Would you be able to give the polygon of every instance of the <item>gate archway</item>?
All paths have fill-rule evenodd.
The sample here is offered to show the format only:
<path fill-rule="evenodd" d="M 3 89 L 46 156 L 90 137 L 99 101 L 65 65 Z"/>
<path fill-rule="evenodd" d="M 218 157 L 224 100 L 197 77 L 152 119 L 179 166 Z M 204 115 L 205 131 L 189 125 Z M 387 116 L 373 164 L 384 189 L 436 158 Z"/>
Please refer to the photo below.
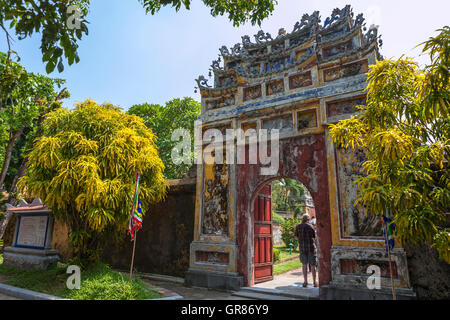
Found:
<path fill-rule="evenodd" d="M 319 267 L 320 271 L 319 287 L 322 298 L 331 298 L 341 295 L 362 297 L 369 294 L 365 285 L 367 267 L 376 262 L 382 270 L 382 286 L 390 287 L 389 268 L 383 246 L 384 242 L 377 218 L 364 216 L 353 204 L 358 194 L 354 181 L 361 176 L 361 164 L 364 160 L 364 153 L 337 149 L 328 136 L 328 125 L 360 113 L 356 106 L 365 103 L 366 75 L 370 65 L 381 59 L 379 52 L 377 30 L 374 26 L 364 33 L 364 19 L 361 14 L 355 17 L 350 6 L 341 9 L 335 9 L 322 25 L 319 13 L 305 14 L 290 34 L 281 28 L 276 37 L 262 31 L 255 35 L 255 43 L 247 35 L 230 50 L 225 46 L 220 49 L 221 58 L 211 64 L 214 75 L 213 87 L 202 75 L 197 81 L 202 99 L 202 134 L 212 128 L 217 133 L 240 129 L 258 133 L 266 130 L 279 129 L 279 150 L 276 168 L 270 175 L 266 175 L 266 162 L 251 162 L 250 159 L 256 152 L 251 141 L 245 141 L 245 162 L 239 162 L 236 153 L 224 153 L 227 162 L 197 165 L 197 180 L 194 240 L 191 245 L 190 266 L 185 278 L 186 284 L 214 288 L 236 289 L 253 284 L 252 246 L 254 235 L 254 222 L 252 218 L 252 203 L 257 193 L 269 181 L 283 177 L 299 180 L 308 188 L 314 200 L 317 218 L 317 230 L 320 241 Z M 406 290 L 410 288 L 405 251 L 400 248 L 392 252 L 397 273 L 395 285 Z M 238 143 L 237 137 L 227 137 L 222 143 L 234 145 Z"/>
<path fill-rule="evenodd" d="M 250 218 L 249 225 L 253 226 L 253 238 L 252 237 L 252 233 L 247 234 L 248 236 L 249 244 L 248 257 L 252 257 L 246 263 L 252 263 L 252 269 L 248 275 L 249 279 L 248 284 L 252 286 L 261 282 L 269 281 L 273 279 L 273 269 L 274 261 L 272 256 L 270 260 L 272 268 L 264 270 L 258 274 L 258 268 L 257 263 L 261 259 L 257 259 L 264 255 L 267 257 L 267 245 L 262 251 L 258 244 L 258 232 L 264 236 L 268 233 L 257 231 L 259 220 L 267 221 L 269 214 L 268 212 L 261 213 L 261 207 L 264 207 L 265 211 L 267 210 L 267 199 L 264 204 L 261 204 L 261 198 L 269 198 L 273 206 L 272 183 L 282 179 L 289 179 L 298 183 L 306 190 L 306 194 L 310 194 L 308 188 L 295 177 L 291 176 L 278 176 L 269 178 L 256 188 L 250 199 Z M 320 238 L 316 230 L 316 237 L 317 253 L 320 261 L 321 259 Z M 272 213 L 276 211 L 272 205 L 270 213 L 270 219 L 272 225 Z M 240 260 L 245 266 L 245 255 L 243 255 Z M 270 241 L 271 246 L 270 250 L 273 251 L 273 242 L 271 238 Z M 241 274 L 245 273 L 246 268 L 241 266 L 242 269 Z M 313 217 L 317 218 L 314 205 L 314 210 Z M 272 277 L 268 277 L 267 274 L 270 270 Z M 254 240 L 254 244 L 249 243 L 252 239 Z M 320 272 L 318 272 L 319 277 L 318 278 L 320 283 Z M 321 269 L 319 264 L 317 272 Z M 269 231 L 273 234 L 273 228 Z M 245 236 L 246 232 L 243 232 L 243 236 Z M 259 216 L 264 215 L 262 219 Z M 312 199 L 312 203 L 314 203 L 314 199 Z M 305 209 L 305 213 L 309 213 Z M 324 219 L 320 216 L 320 220 Z M 258 248 L 260 251 L 258 254 Z"/>
<path fill-rule="evenodd" d="M 300 181 L 311 193 L 315 206 L 317 221 L 317 233 L 320 240 L 320 244 L 318 261 L 321 274 L 319 281 L 319 286 L 329 283 L 331 279 L 330 253 L 331 247 L 331 232 L 330 203 L 328 185 L 328 175 L 325 140 L 322 133 L 317 135 L 301 136 L 280 141 L 280 162 L 279 171 L 271 176 L 260 176 L 261 165 L 255 164 L 237 165 L 237 183 L 236 187 L 239 191 L 236 201 L 237 205 L 237 241 L 240 247 L 238 262 L 238 272 L 243 275 L 243 285 L 253 285 L 252 274 L 254 269 L 248 258 L 253 256 L 252 247 L 252 241 L 254 234 L 252 217 L 254 198 L 265 185 L 277 179 L 288 178 Z"/>

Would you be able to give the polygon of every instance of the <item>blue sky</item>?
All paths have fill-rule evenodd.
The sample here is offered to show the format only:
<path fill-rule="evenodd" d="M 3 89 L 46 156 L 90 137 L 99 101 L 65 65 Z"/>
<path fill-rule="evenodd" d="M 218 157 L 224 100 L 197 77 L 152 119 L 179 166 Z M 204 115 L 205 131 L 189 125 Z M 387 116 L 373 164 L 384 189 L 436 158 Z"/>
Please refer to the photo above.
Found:
<path fill-rule="evenodd" d="M 380 26 L 379 30 L 383 40 L 382 54 L 386 57 L 399 57 L 403 54 L 414 58 L 422 64 L 427 63 L 427 57 L 419 56 L 420 50 L 413 47 L 435 34 L 435 30 L 449 24 L 450 1 L 440 0 L 417 1 L 395 0 L 343 1 L 309 0 L 280 0 L 272 16 L 264 21 L 261 28 L 250 24 L 235 28 L 226 17 L 213 18 L 200 0 L 194 0 L 190 11 L 182 9 L 177 14 L 173 8 L 163 8 L 156 16 L 146 15 L 138 0 L 91 0 L 91 9 L 87 18 L 89 22 L 89 35 L 80 42 L 79 55 L 82 61 L 65 69 L 63 73 L 54 72 L 49 76 L 66 79 L 71 98 L 65 101 L 65 106 L 72 108 L 75 102 L 91 98 L 100 103 L 107 102 L 121 106 L 125 111 L 134 104 L 146 102 L 163 104 L 173 98 L 189 96 L 199 101 L 200 97 L 198 93 L 194 93 L 195 79 L 202 74 L 207 75 L 211 61 L 217 58 L 221 45 L 230 47 L 241 40 L 241 36 L 249 34 L 252 38 L 261 29 L 276 36 L 279 28 L 285 28 L 287 32 L 291 32 L 295 23 L 300 20 L 303 14 L 319 10 L 323 21 L 337 7 L 342 8 L 347 4 L 351 4 L 355 15 L 362 12 L 369 22 Z M 13 49 L 19 53 L 22 63 L 28 71 L 46 74 L 40 50 L 40 35 L 35 35 L 30 39 L 13 42 Z M 6 41 L 2 33 L 0 40 L 0 51 L 7 51 Z"/>

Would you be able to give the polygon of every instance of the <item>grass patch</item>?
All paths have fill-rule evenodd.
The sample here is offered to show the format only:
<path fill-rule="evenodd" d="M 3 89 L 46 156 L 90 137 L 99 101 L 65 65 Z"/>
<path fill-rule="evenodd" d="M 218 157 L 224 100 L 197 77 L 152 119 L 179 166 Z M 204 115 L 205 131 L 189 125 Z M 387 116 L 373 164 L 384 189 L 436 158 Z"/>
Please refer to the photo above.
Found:
<path fill-rule="evenodd" d="M 273 247 L 276 249 L 280 250 L 280 260 L 291 257 L 294 257 L 299 255 L 299 253 L 298 249 L 296 250 L 292 249 L 292 254 L 290 254 L 290 248 L 285 246 L 286 245 L 278 245 Z"/>
<path fill-rule="evenodd" d="M 77 300 L 134 300 L 153 299 L 163 297 L 161 294 L 148 288 L 144 282 L 137 276 L 130 282 L 129 277 L 114 271 L 109 266 L 102 264 L 98 264 L 87 269 L 81 271 L 81 285 L 79 290 L 69 290 L 66 286 L 66 282 L 70 274 L 66 274 L 67 265 L 59 264 L 50 270 L 19 270 L 11 267 L 7 267 L 0 265 L 0 274 L 8 277 L 5 283 L 10 285 L 65 298 Z M 0 255 L 0 263 L 3 261 Z"/>
<path fill-rule="evenodd" d="M 276 275 L 280 274 L 285 273 L 292 270 L 297 269 L 302 267 L 302 265 L 298 258 L 293 260 L 282 263 L 276 264 L 273 267 L 273 274 Z"/>

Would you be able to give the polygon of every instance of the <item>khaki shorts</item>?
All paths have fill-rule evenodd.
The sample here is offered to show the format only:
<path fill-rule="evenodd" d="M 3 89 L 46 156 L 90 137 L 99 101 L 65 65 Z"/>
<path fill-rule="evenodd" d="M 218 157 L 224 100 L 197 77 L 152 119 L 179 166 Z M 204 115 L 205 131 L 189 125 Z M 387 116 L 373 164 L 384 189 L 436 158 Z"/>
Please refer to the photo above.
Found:
<path fill-rule="evenodd" d="M 315 252 L 311 253 L 306 253 L 308 254 L 302 253 L 300 255 L 300 262 L 304 265 L 308 265 L 308 264 L 312 266 L 317 266 L 317 261 Z"/>

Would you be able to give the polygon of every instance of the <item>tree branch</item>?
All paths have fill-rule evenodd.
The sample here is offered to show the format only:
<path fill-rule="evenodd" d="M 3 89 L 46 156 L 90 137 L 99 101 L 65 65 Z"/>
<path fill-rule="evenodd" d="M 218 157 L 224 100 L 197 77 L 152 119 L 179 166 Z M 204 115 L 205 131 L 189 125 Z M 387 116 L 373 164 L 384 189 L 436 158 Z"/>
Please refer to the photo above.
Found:
<path fill-rule="evenodd" d="M 12 38 L 4 26 L 3 23 L 0 23 L 0 26 L 3 30 L 5 32 L 8 46 L 8 51 L 7 62 L 10 61 L 11 49 L 11 45 L 10 40 L 12 40 Z"/>

